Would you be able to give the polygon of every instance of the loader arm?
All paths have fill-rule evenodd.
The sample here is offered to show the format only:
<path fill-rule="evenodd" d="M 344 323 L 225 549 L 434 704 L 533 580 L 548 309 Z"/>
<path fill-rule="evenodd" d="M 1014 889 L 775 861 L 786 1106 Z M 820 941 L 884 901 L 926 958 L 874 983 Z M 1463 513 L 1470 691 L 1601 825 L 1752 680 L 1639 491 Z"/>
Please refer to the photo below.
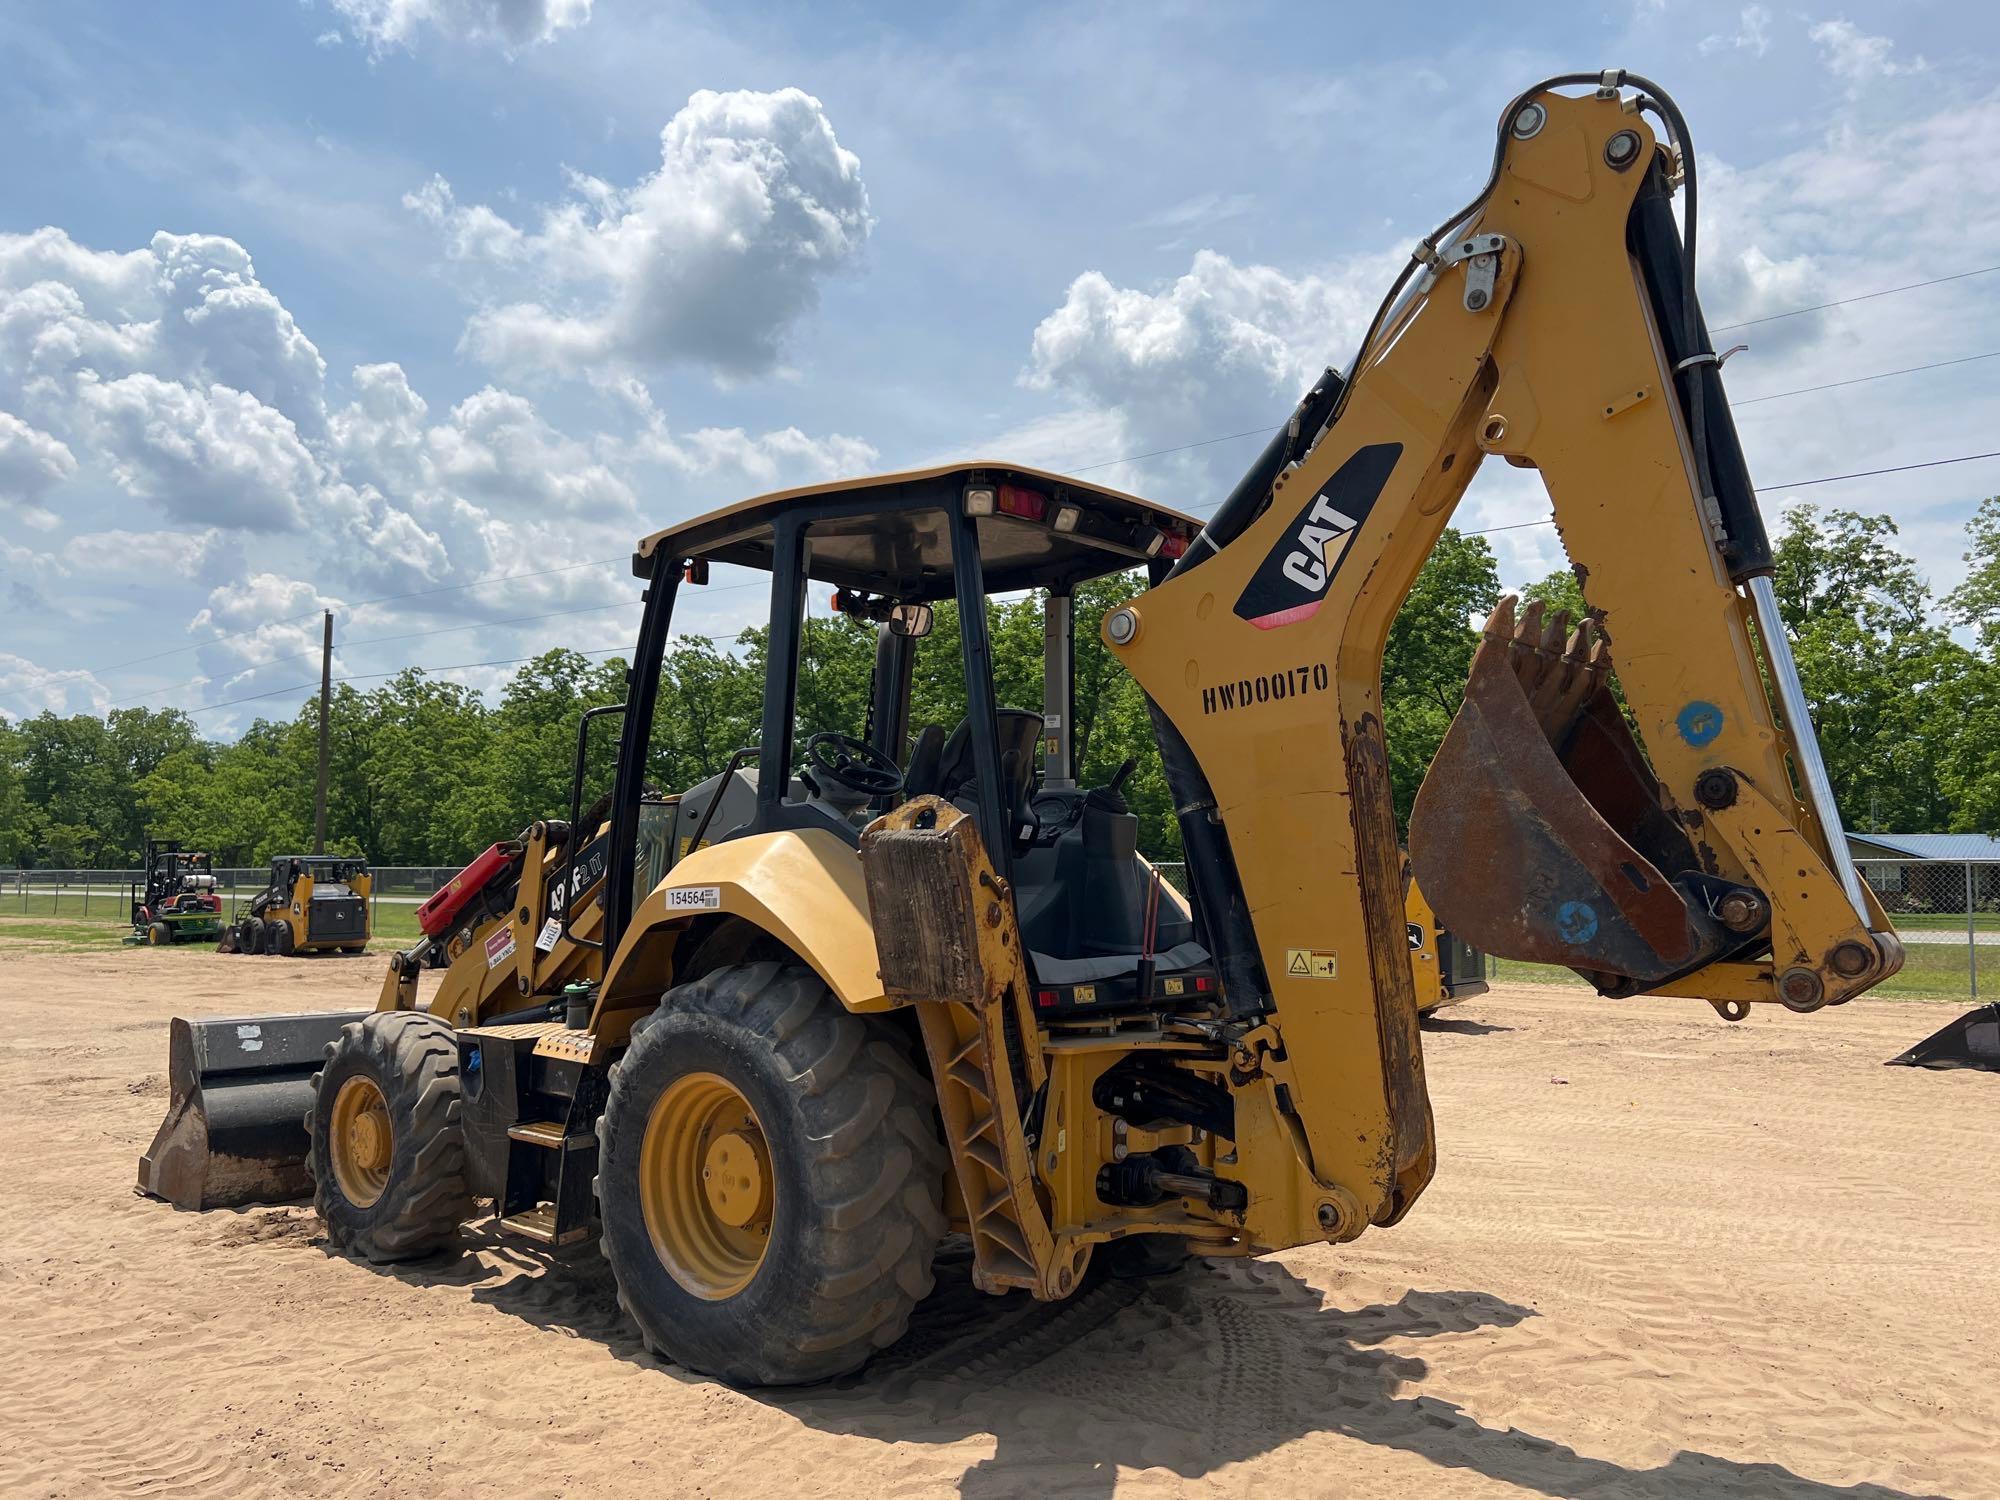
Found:
<path fill-rule="evenodd" d="M 1770 589 L 1770 557 L 1668 200 L 1692 152 L 1676 110 L 1653 85 L 1610 73 L 1555 79 L 1517 98 L 1502 117 L 1492 179 L 1478 200 L 1423 245 L 1351 367 L 1309 396 L 1268 473 L 1233 494 L 1167 581 L 1106 618 L 1104 636 L 1153 701 L 1206 929 L 1238 1016 L 1303 1135 L 1315 1179 L 1353 1194 L 1359 1221 L 1337 1227 L 1338 1239 L 1399 1218 L 1430 1178 L 1435 1153 L 1408 955 L 1379 680 L 1392 621 L 1479 464 L 1489 455 L 1540 472 L 1594 623 L 1579 635 L 1503 606 L 1481 644 L 1465 704 L 1420 794 L 1409 838 L 1416 877 L 1445 926 L 1489 953 L 1571 964 L 1609 993 L 1657 992 L 1812 1009 L 1866 989 L 1901 962 L 1894 934 L 1848 859 Z M 1615 670 L 1640 743 L 1633 744 L 1605 679 Z M 1584 98 L 1552 91 L 1580 81 L 1596 87 Z"/>

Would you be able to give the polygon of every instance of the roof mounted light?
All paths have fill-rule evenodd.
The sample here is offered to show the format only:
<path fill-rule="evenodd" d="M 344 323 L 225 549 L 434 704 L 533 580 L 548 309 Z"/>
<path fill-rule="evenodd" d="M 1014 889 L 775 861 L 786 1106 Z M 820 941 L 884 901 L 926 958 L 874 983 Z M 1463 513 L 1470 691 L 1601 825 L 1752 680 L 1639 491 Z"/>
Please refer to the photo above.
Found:
<path fill-rule="evenodd" d="M 999 510 L 1003 513 L 1039 522 L 1046 514 L 1048 503 L 1047 497 L 1036 491 L 1011 484 L 1002 484 L 999 488 L 997 504 Z"/>
<path fill-rule="evenodd" d="M 1145 555 L 1149 558 L 1158 556 L 1165 544 L 1167 538 L 1165 532 L 1157 529 L 1151 529 L 1144 542 Z"/>
<path fill-rule="evenodd" d="M 968 485 L 964 492 L 964 510 L 967 515 L 977 516 L 994 514 L 997 507 L 997 493 L 995 487 L 989 484 Z"/>
<path fill-rule="evenodd" d="M 1054 531 L 1061 533 L 1071 533 L 1075 531 L 1081 518 L 1081 509 L 1068 503 L 1057 507 L 1052 524 Z"/>

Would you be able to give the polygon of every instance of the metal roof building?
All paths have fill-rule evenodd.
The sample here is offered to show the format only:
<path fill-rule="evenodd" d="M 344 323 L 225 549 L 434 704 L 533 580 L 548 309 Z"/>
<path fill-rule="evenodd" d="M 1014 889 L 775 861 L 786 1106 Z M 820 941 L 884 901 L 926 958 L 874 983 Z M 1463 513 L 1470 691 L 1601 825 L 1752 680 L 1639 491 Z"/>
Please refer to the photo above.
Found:
<path fill-rule="evenodd" d="M 1847 839 L 1852 855 L 1858 859 L 1896 859 L 1957 862 L 2000 861 L 2000 836 L 1984 834 L 1946 834 L 1848 833 Z"/>

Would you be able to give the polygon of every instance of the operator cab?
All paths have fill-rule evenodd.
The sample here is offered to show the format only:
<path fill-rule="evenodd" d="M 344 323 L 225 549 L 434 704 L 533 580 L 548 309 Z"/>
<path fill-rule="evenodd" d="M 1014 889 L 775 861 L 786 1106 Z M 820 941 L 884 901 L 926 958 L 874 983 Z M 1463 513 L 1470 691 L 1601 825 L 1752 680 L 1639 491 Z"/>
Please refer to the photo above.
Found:
<path fill-rule="evenodd" d="M 1079 785 L 1075 759 L 1074 594 L 1082 583 L 1145 567 L 1155 583 L 1201 528 L 1193 518 L 1114 490 L 1015 465 L 971 464 L 826 485 L 759 498 L 647 538 L 634 570 L 672 588 L 704 586 L 715 563 L 755 568 L 772 577 L 761 732 L 717 773 L 678 797 L 665 865 L 708 843 L 783 829 L 827 831 L 858 850 L 862 830 L 884 811 L 921 794 L 942 797 L 974 816 L 994 867 L 1011 882 L 1041 1011 L 1081 1016 L 1152 1008 L 1214 993 L 1215 980 L 1185 901 L 1138 854 L 1138 822 L 1121 792 L 1136 766 L 1130 760 L 1093 786 Z M 986 601 L 1026 595 L 1040 602 L 1043 644 L 1038 707 L 997 697 Z M 874 655 L 865 705 L 850 705 L 850 722 L 831 722 L 823 694 L 801 695 L 830 631 L 870 630 Z M 962 678 L 965 694 L 945 713 L 938 683 Z M 837 618 L 810 617 L 823 598 Z"/>

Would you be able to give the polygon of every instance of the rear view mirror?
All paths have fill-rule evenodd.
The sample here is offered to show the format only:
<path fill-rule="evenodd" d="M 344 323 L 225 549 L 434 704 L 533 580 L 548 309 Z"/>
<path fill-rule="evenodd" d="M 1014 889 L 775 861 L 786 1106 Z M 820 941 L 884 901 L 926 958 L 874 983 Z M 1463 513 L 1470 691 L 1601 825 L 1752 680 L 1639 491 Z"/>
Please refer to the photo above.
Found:
<path fill-rule="evenodd" d="M 933 627 L 933 611 L 929 604 L 915 603 L 896 604 L 889 613 L 888 626 L 894 635 L 912 638 L 928 637 Z"/>

